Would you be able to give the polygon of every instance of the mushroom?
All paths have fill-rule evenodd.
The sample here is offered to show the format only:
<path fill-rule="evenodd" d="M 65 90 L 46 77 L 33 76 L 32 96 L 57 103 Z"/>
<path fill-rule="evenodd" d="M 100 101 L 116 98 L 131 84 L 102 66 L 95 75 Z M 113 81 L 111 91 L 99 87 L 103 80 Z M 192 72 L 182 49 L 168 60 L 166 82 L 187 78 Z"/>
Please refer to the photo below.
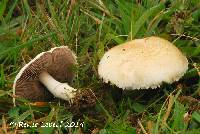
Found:
<path fill-rule="evenodd" d="M 73 79 L 74 73 L 70 70 L 70 66 L 77 64 L 76 57 L 74 53 L 66 46 L 62 46 L 60 47 L 56 47 L 47 52 L 43 52 L 39 54 L 32 60 L 21 69 L 17 75 L 14 81 L 13 90 L 13 94 L 17 97 L 25 98 L 31 101 L 51 101 L 54 96 L 61 99 L 69 101 L 69 102 L 75 97 L 76 93 L 76 89 L 70 86 L 65 82 L 69 82 Z M 15 101 L 14 99 L 14 103 L 15 105 Z"/>
<path fill-rule="evenodd" d="M 188 63 L 187 59 L 181 52 L 177 47 L 168 41 L 159 37 L 152 36 L 154 37 L 149 37 L 141 39 L 136 39 L 114 47 L 105 53 L 99 63 L 98 70 L 99 75 L 106 83 L 110 82 L 123 89 L 146 89 L 151 88 L 153 89 L 159 87 L 163 82 L 167 83 L 171 83 L 180 79 L 188 69 Z"/>

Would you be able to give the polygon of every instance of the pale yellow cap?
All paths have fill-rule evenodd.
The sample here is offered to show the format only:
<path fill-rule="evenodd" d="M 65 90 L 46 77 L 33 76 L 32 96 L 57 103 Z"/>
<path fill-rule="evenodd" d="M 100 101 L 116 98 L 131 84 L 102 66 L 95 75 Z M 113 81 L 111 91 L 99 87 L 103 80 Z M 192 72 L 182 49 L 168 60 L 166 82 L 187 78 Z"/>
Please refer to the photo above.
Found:
<path fill-rule="evenodd" d="M 161 86 L 162 82 L 171 83 L 180 79 L 188 69 L 188 63 L 187 59 L 181 52 L 177 47 L 168 41 L 159 37 L 153 37 L 149 37 L 141 39 L 136 39 L 114 47 L 105 53 L 100 62 L 98 67 L 98 71 L 99 75 L 106 83 L 110 81 L 113 85 L 114 84 L 120 88 L 127 89 L 142 89 L 155 88 Z"/>

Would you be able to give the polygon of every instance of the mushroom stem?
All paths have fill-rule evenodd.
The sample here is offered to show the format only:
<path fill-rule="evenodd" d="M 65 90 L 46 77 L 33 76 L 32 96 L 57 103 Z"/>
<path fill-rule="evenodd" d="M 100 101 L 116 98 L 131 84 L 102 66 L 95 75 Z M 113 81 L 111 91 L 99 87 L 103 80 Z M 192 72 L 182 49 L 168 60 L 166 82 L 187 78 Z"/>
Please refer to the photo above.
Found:
<path fill-rule="evenodd" d="M 60 98 L 64 100 L 65 100 L 69 101 L 75 97 L 76 93 L 76 90 L 78 89 L 75 89 L 72 87 L 67 84 L 69 83 L 61 83 L 54 79 L 48 72 L 44 71 L 39 75 L 39 79 L 42 84 L 46 86 L 46 87 L 55 97 Z"/>

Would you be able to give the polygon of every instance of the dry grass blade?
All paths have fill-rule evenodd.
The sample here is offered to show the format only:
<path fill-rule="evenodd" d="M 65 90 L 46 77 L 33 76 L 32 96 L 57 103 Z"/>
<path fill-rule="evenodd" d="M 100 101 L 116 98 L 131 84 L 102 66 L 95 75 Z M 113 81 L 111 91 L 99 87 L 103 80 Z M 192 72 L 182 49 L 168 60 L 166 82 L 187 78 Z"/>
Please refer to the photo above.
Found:
<path fill-rule="evenodd" d="M 97 24 L 101 24 L 102 22 L 102 21 L 93 15 L 90 14 L 88 10 L 87 12 L 85 9 L 80 9 L 80 11 L 81 11 L 85 14 L 92 18 L 96 23 Z"/>
<path fill-rule="evenodd" d="M 196 37 L 192 37 L 188 35 L 182 34 L 170 34 L 173 36 L 179 36 L 179 39 L 181 37 L 185 37 L 191 39 L 195 41 L 199 41 L 200 39 Z"/>
<path fill-rule="evenodd" d="M 148 134 L 144 127 L 143 126 L 140 120 L 138 120 L 138 123 L 141 129 L 144 134 Z"/>
<path fill-rule="evenodd" d="M 42 10 L 42 14 L 44 18 L 47 22 L 52 30 L 56 31 L 56 32 L 61 43 L 64 44 L 64 38 L 61 32 L 59 31 L 57 22 L 52 19 L 49 15 L 45 8 L 44 3 L 42 3 L 39 5 L 41 12 Z"/>
<path fill-rule="evenodd" d="M 71 1 L 68 12 L 67 13 L 66 20 L 66 24 L 67 24 L 70 14 L 71 16 L 71 11 L 74 6 L 76 2 L 76 0 L 71 0 Z"/>
<path fill-rule="evenodd" d="M 148 133 L 151 134 L 152 134 L 152 130 L 154 125 L 154 122 L 152 121 L 148 121 L 147 124 Z"/>
<path fill-rule="evenodd" d="M 8 134 L 6 122 L 6 120 L 4 116 L 2 116 L 2 125 L 1 132 L 4 133 Z"/>
<path fill-rule="evenodd" d="M 164 116 L 163 115 L 162 126 L 165 124 L 166 124 L 166 122 L 171 112 L 173 104 L 174 104 L 174 96 L 171 94 L 170 93 L 168 100 L 167 110 Z"/>

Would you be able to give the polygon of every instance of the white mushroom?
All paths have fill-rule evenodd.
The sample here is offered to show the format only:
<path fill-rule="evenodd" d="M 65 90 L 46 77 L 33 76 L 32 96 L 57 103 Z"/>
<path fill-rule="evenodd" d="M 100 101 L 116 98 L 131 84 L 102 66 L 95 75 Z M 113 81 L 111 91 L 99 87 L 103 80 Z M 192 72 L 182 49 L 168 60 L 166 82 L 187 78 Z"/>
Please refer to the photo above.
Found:
<path fill-rule="evenodd" d="M 74 87 L 69 86 L 67 82 L 70 82 L 73 78 L 73 73 L 70 69 L 71 66 L 77 64 L 75 55 L 69 48 L 65 46 L 60 46 L 62 47 L 56 47 L 50 50 L 51 51 L 44 52 L 38 55 L 21 69 L 19 73 L 17 75 L 14 82 L 13 89 L 13 94 L 17 96 L 18 97 L 22 97 L 28 99 L 32 101 L 48 101 L 52 100 L 53 96 L 69 101 L 75 97 L 76 93 L 76 89 L 72 88 Z M 14 99 L 14 103 L 15 105 L 15 101 Z"/>
<path fill-rule="evenodd" d="M 141 39 L 136 39 L 114 47 L 104 54 L 99 64 L 98 68 L 98 72 L 100 76 L 106 83 L 110 81 L 110 82 L 114 84 L 120 88 L 127 89 L 142 89 L 155 88 L 161 86 L 162 82 L 171 83 L 180 79 L 188 69 L 188 62 L 186 57 L 181 53 L 177 47 L 168 41 L 164 39 L 157 37 L 149 37 Z"/>

